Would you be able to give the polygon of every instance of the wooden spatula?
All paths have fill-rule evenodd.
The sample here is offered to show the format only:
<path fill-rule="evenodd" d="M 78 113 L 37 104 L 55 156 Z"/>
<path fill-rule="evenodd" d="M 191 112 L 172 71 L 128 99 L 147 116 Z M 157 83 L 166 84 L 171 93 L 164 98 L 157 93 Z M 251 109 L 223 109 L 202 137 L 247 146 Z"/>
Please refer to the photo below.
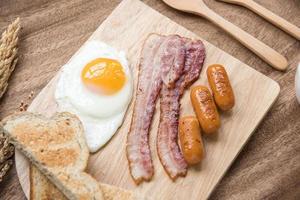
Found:
<path fill-rule="evenodd" d="M 300 28 L 294 25 L 282 18 L 275 14 L 269 10 L 263 7 L 252 0 L 217 0 L 220 1 L 240 5 L 245 7 L 251 10 L 256 13 L 287 33 L 291 35 L 297 39 L 298 40 L 300 40 Z"/>
<path fill-rule="evenodd" d="M 249 34 L 223 18 L 207 7 L 203 0 L 162 0 L 167 4 L 172 7 L 178 10 L 195 14 L 206 18 L 214 23 L 223 29 L 235 38 L 261 58 L 273 67 L 278 70 L 286 70 L 288 63 L 284 56 L 283 56 L 270 47 L 255 38 Z"/>

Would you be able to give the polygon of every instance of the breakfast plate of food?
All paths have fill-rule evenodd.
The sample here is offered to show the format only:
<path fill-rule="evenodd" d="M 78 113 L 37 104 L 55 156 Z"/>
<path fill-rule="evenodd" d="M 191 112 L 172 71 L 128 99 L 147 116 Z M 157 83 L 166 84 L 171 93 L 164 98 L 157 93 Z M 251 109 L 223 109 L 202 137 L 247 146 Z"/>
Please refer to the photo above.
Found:
<path fill-rule="evenodd" d="M 118 6 L 48 84 L 33 101 L 27 112 L 4 120 L 4 130 L 9 130 L 18 150 L 16 154 L 16 167 L 22 188 L 28 198 L 37 199 L 46 194 L 60 195 L 55 198 L 86 199 L 78 194 L 94 193 L 94 199 L 102 199 L 99 189 L 94 183 L 99 180 L 104 199 L 119 199 L 133 195 L 140 199 L 207 199 L 276 99 L 280 90 L 279 85 L 274 81 L 221 50 L 137 0 L 124 0 Z M 112 198 L 106 195 L 112 191 L 118 197 Z"/>

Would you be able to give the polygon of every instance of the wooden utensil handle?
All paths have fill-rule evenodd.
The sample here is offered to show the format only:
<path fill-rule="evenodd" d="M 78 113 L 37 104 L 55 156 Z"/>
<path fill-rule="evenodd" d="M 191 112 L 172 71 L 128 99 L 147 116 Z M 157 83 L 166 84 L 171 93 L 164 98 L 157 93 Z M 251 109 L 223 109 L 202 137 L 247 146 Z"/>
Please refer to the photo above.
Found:
<path fill-rule="evenodd" d="M 252 51 L 266 62 L 272 66 L 274 68 L 281 71 L 286 70 L 288 64 L 286 58 L 267 45 L 260 41 L 241 29 L 223 18 L 217 14 L 207 7 L 201 6 L 201 9 L 199 6 L 199 12 L 195 9 L 192 13 L 200 15 L 208 19 L 214 23 L 219 26 Z"/>
<path fill-rule="evenodd" d="M 240 1 L 238 4 L 242 5 L 246 7 L 259 15 L 272 23 L 279 28 L 283 30 L 293 36 L 298 40 L 300 40 L 300 28 L 294 25 L 282 18 L 275 14 L 269 10 L 263 7 L 252 0 L 247 0 L 245 1 Z"/>

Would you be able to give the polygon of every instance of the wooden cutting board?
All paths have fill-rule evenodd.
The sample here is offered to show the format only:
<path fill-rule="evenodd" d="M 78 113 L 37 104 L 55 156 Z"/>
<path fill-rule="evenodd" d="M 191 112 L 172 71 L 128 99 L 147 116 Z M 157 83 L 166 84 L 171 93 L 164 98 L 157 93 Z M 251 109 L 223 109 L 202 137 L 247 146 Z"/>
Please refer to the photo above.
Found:
<path fill-rule="evenodd" d="M 220 63 L 225 66 L 230 78 L 236 97 L 236 104 L 232 111 L 221 114 L 222 127 L 217 134 L 212 137 L 204 137 L 206 156 L 201 165 L 190 168 L 185 178 L 180 178 L 174 182 L 169 179 L 159 161 L 156 150 L 155 141 L 159 117 L 159 103 L 158 103 L 151 129 L 150 141 L 155 170 L 155 174 L 151 182 L 136 186 L 131 178 L 125 153 L 126 136 L 128 132 L 132 113 L 134 98 L 128 110 L 122 126 L 108 144 L 100 151 L 92 155 L 89 162 L 88 171 L 99 181 L 143 193 L 156 199 L 172 200 L 177 199 L 204 199 L 208 197 L 256 128 L 278 96 L 280 89 L 277 83 L 204 40 L 207 54 L 203 71 L 199 79 L 194 85 L 202 84 L 207 86 L 206 67 L 214 63 Z M 113 12 L 94 33 L 89 40 L 101 40 L 118 49 L 126 51 L 135 79 L 135 86 L 137 82 L 137 65 L 142 43 L 149 33 L 155 32 L 162 34 L 178 34 L 186 37 L 195 38 L 199 37 L 137 0 L 123 0 Z M 29 110 L 51 116 L 56 110 L 56 104 L 53 97 L 58 74 L 41 92 L 30 105 Z M 22 187 L 27 197 L 29 196 L 29 162 L 17 151 L 16 156 L 16 167 Z M 188 89 L 181 100 L 182 106 L 181 115 L 194 114 L 189 98 L 189 91 Z"/>

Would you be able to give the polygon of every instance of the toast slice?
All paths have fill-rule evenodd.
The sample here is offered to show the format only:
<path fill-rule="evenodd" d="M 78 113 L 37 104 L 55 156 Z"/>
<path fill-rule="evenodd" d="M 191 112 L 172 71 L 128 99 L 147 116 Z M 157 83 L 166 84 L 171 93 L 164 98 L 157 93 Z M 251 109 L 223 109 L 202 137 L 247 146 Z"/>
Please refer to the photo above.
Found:
<path fill-rule="evenodd" d="M 35 166 L 31 165 L 30 170 L 30 189 L 31 187 L 30 196 L 31 194 L 30 199 L 33 200 L 67 200 L 67 198 L 40 172 Z M 126 190 L 110 185 L 102 183 L 100 183 L 100 186 L 105 200 L 134 200 L 145 199 L 147 198 L 138 197 L 137 195 L 130 191 Z"/>
<path fill-rule="evenodd" d="M 84 137 L 83 128 L 81 122 L 75 115 L 66 112 L 56 114 L 50 119 L 47 118 L 41 115 L 30 113 L 23 113 L 11 116 L 3 120 L 4 133 L 8 135 L 11 141 L 15 146 L 19 150 L 28 157 L 30 161 L 38 167 L 40 171 L 44 173 L 47 177 L 67 198 L 72 200 L 87 199 L 100 200 L 104 199 L 98 182 L 84 171 L 87 165 L 89 153 Z"/>
<path fill-rule="evenodd" d="M 48 180 L 34 165 L 30 165 L 30 200 L 56 200 L 67 200 L 67 198 L 51 183 Z"/>

